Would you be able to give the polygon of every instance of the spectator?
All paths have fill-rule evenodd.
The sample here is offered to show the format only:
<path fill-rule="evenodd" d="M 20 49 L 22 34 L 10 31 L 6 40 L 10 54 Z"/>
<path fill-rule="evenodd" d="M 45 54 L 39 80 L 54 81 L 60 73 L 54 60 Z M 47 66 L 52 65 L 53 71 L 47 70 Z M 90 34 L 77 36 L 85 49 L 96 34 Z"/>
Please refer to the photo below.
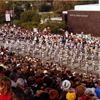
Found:
<path fill-rule="evenodd" d="M 11 83 L 9 78 L 7 76 L 3 76 L 1 77 L 0 78 L 0 100 L 10 100 L 13 94 L 11 87 Z"/>
<path fill-rule="evenodd" d="M 59 96 L 59 94 L 57 90 L 53 89 L 52 88 L 49 92 L 50 98 L 50 100 L 58 100 Z"/>
<path fill-rule="evenodd" d="M 34 76 L 30 76 L 27 81 L 28 85 L 28 87 L 31 87 L 34 93 L 35 94 L 36 94 L 37 88 L 36 82 L 36 78 Z"/>
<path fill-rule="evenodd" d="M 48 93 L 46 92 L 42 92 L 39 97 L 39 100 L 50 100 L 50 97 Z"/>
<path fill-rule="evenodd" d="M 24 92 L 26 100 L 32 100 L 34 98 L 34 94 L 32 89 L 30 87 L 26 87 L 24 90 Z"/>
<path fill-rule="evenodd" d="M 9 76 L 11 80 L 11 85 L 13 90 L 15 90 L 16 86 L 17 86 L 16 81 L 17 77 L 16 79 L 16 74 L 12 72 Z"/>
<path fill-rule="evenodd" d="M 37 90 L 36 92 L 36 96 L 38 96 L 39 98 L 40 94 L 44 91 L 42 90 Z"/>
<path fill-rule="evenodd" d="M 3 72 L 4 69 L 1 65 L 0 68 L 0 76 L 5 76 L 5 74 Z"/>
<path fill-rule="evenodd" d="M 67 91 L 62 91 L 58 100 L 66 100 L 66 97 Z"/>
<path fill-rule="evenodd" d="M 100 99 L 100 81 L 98 81 L 99 87 L 95 89 L 95 93 L 96 93 L 98 98 Z"/>
<path fill-rule="evenodd" d="M 23 92 L 24 86 L 24 80 L 22 78 L 18 78 L 16 82 L 17 86 L 15 90 L 14 91 L 15 94 L 19 93 L 24 94 L 24 90 Z"/>
<path fill-rule="evenodd" d="M 85 89 L 86 88 L 82 85 L 80 85 L 76 87 L 77 94 L 77 98 L 83 98 L 81 99 L 86 100 L 87 99 L 87 95 L 84 95 Z"/>
<path fill-rule="evenodd" d="M 18 94 L 14 94 L 11 99 L 12 100 L 28 100 L 26 99 L 25 98 L 24 94 L 20 93 L 16 93 Z"/>

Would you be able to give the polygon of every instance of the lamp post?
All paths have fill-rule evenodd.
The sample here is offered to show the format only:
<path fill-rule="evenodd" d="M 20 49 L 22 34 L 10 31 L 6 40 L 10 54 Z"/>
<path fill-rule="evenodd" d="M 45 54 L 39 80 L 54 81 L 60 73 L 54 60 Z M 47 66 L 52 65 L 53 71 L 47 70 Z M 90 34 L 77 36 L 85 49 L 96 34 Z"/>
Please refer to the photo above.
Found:
<path fill-rule="evenodd" d="M 7 10 L 9 10 L 8 5 L 8 1 L 4 2 L 7 4 Z"/>
<path fill-rule="evenodd" d="M 33 11 L 33 4 L 31 2 L 30 5 L 32 8 Z"/>

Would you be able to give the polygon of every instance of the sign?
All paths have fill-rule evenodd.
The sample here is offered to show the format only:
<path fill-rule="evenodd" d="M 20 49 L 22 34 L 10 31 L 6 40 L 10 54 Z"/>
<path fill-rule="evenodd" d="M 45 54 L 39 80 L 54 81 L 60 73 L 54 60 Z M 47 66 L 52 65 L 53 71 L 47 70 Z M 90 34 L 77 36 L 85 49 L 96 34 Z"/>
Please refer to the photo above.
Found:
<path fill-rule="evenodd" d="M 10 21 L 10 14 L 5 14 L 6 20 L 6 21 Z"/>
<path fill-rule="evenodd" d="M 89 34 L 85 35 L 84 33 L 83 38 L 87 38 L 90 39 L 91 37 L 91 35 Z"/>
<path fill-rule="evenodd" d="M 84 15 L 83 13 L 83 15 L 77 14 L 70 14 L 71 17 L 88 17 L 88 15 Z"/>
<path fill-rule="evenodd" d="M 38 32 L 38 29 L 37 28 L 33 28 L 34 33 L 35 32 Z"/>

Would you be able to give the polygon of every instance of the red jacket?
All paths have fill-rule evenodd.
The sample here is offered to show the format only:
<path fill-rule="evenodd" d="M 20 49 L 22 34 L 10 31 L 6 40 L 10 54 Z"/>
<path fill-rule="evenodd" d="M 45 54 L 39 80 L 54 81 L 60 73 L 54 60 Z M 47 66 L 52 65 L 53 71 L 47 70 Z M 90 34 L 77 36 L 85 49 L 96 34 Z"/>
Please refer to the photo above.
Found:
<path fill-rule="evenodd" d="M 8 92 L 7 95 L 4 96 L 3 94 L 0 94 L 0 100 L 10 100 L 12 96 L 12 94 L 11 96 Z"/>
<path fill-rule="evenodd" d="M 87 98 L 86 94 L 85 96 L 79 96 L 78 94 L 78 98 L 82 98 L 82 100 L 86 100 Z"/>

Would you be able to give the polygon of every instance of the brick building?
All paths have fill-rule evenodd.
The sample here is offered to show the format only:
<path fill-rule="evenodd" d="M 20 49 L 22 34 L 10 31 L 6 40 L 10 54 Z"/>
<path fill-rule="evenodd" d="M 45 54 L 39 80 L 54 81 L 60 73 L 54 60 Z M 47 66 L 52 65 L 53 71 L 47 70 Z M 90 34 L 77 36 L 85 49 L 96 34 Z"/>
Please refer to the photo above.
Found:
<path fill-rule="evenodd" d="M 68 10 L 67 13 L 62 13 L 62 20 L 67 22 L 68 27 L 68 31 L 71 32 L 75 33 L 74 34 L 78 33 L 79 34 L 82 32 L 84 32 L 84 34 L 90 34 L 94 36 L 100 36 L 100 0 L 99 0 L 99 4 L 82 5 L 76 5 L 74 10 Z"/>

